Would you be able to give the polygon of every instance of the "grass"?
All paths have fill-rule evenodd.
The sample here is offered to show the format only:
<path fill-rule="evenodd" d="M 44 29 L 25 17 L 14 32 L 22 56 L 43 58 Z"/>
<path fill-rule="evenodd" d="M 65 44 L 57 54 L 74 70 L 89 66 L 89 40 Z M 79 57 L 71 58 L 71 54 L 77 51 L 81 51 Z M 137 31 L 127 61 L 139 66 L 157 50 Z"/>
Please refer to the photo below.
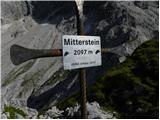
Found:
<path fill-rule="evenodd" d="M 27 114 L 25 112 L 18 108 L 12 107 L 14 106 L 9 106 L 5 105 L 4 107 L 4 111 L 2 112 L 9 113 L 9 116 L 6 117 L 9 119 L 16 119 L 16 114 L 18 114 L 22 116 L 24 118 L 26 118 Z"/>

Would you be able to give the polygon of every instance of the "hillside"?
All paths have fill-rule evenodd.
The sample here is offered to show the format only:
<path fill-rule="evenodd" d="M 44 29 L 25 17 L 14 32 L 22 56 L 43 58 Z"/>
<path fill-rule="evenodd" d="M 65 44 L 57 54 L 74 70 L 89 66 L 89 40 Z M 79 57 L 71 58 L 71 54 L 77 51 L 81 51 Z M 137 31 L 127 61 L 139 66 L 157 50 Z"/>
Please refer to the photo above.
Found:
<path fill-rule="evenodd" d="M 94 84 L 92 93 L 93 93 L 92 99 L 93 98 L 100 103 L 100 105 L 106 107 L 104 108 L 110 107 L 114 108 L 116 110 L 121 114 L 122 118 L 129 118 L 127 119 L 133 118 L 131 119 L 137 118 L 141 119 L 142 118 L 148 118 L 152 119 L 160 117 L 159 116 L 159 66 L 159 42 L 154 40 L 155 41 L 151 40 L 147 42 L 146 42 L 136 49 L 131 57 L 127 58 L 127 60 L 123 63 L 111 69 L 101 78 Z"/>
<path fill-rule="evenodd" d="M 78 70 L 64 71 L 61 57 L 51 58 L 44 58 L 31 60 L 17 66 L 13 65 L 10 59 L 10 48 L 14 43 L 28 48 L 43 49 L 62 49 L 61 40 L 62 35 L 77 35 L 77 25 L 75 7 L 74 1 L 7 1 L 1 1 L 1 67 L 1 89 L 2 111 L 10 109 L 21 113 L 21 110 L 28 114 L 27 118 L 34 118 L 42 110 L 54 107 L 52 111 L 57 111 L 60 113 L 54 106 L 59 102 L 74 94 L 79 91 L 79 87 Z M 96 35 L 101 37 L 102 48 L 109 48 L 110 52 L 102 57 L 102 66 L 87 68 L 87 81 L 88 87 L 92 86 L 97 79 L 105 75 L 108 70 L 113 67 L 116 66 L 125 61 L 128 56 L 132 55 L 135 49 L 145 42 L 151 39 L 159 39 L 159 1 L 122 1 L 118 2 L 112 1 L 93 2 L 89 1 L 85 1 L 83 6 L 84 22 L 84 33 L 87 35 Z M 89 106 L 96 106 L 99 111 L 99 107 L 97 103 L 89 104 Z M 3 117 L 6 119 L 7 113 L 3 113 Z M 15 116 L 16 118 L 20 118 L 24 116 L 24 113 L 23 116 Z"/>

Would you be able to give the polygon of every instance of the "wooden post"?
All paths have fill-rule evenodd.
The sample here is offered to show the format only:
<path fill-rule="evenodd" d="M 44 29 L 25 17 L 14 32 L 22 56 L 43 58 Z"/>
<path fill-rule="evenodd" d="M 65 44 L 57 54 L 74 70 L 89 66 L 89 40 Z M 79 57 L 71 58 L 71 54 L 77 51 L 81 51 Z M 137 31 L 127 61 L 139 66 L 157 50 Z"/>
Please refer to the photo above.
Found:
<path fill-rule="evenodd" d="M 82 68 L 80 69 L 79 70 L 79 74 L 80 82 L 80 86 L 81 100 L 81 118 L 83 119 L 87 119 L 87 105 L 86 107 L 87 99 L 87 94 L 86 96 L 87 91 L 87 87 L 86 83 L 87 85 L 86 78 L 86 69 Z"/>
<path fill-rule="evenodd" d="M 80 101 L 81 107 L 80 105 L 81 113 L 81 117 L 82 119 L 86 119 L 88 118 L 87 115 L 87 104 L 86 106 L 87 100 L 87 94 L 86 96 L 87 89 L 86 74 L 86 69 L 84 68 L 80 68 L 79 70 L 79 74 L 80 92 L 81 96 L 79 97 L 81 97 Z M 82 17 L 80 14 L 79 9 L 78 11 L 78 7 L 76 4 L 76 9 L 77 25 L 77 34 L 80 35 L 84 35 L 84 29 Z M 82 8 L 83 10 L 83 6 L 81 6 Z"/>

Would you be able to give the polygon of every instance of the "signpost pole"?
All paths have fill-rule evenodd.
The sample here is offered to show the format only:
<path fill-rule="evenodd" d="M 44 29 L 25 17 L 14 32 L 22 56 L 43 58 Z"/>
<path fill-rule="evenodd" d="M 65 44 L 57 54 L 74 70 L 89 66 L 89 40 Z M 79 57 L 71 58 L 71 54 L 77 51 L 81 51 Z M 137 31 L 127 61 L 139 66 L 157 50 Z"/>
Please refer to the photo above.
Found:
<path fill-rule="evenodd" d="M 81 100 L 80 98 L 81 102 L 80 100 L 81 106 L 81 117 L 82 119 L 86 119 L 88 118 L 87 115 L 87 104 L 86 106 L 87 101 L 87 97 L 86 93 L 87 91 L 87 87 L 86 83 L 87 85 L 86 78 L 86 69 L 82 68 L 79 69 L 79 74 L 80 88 Z M 82 16 L 80 14 L 80 10 L 79 12 L 78 7 L 76 4 L 76 10 L 77 24 L 77 34 L 80 35 L 84 35 L 83 23 Z M 83 6 L 81 6 L 82 8 L 83 10 Z"/>
<path fill-rule="evenodd" d="M 80 83 L 80 87 L 81 99 L 82 97 L 81 102 L 81 118 L 86 119 L 87 119 L 87 108 L 86 104 L 87 100 L 86 91 L 87 93 L 86 89 L 87 91 L 86 85 L 87 87 L 86 82 L 86 70 L 84 68 L 80 68 L 79 73 Z"/>

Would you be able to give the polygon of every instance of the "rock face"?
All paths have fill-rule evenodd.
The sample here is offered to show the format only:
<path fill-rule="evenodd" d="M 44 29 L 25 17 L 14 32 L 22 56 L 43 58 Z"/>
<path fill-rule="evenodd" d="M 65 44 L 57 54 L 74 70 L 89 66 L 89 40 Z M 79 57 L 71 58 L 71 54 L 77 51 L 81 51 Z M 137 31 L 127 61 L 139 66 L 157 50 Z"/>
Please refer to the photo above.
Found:
<path fill-rule="evenodd" d="M 95 102 L 87 103 L 87 104 L 88 119 L 115 119 L 117 118 L 113 115 L 117 113 L 113 112 L 109 112 L 109 111 L 107 112 L 103 110 L 102 109 L 97 102 L 93 101 Z M 81 118 L 80 113 L 80 106 L 81 105 L 77 104 L 73 107 L 70 107 L 68 108 L 62 113 L 64 118 L 67 119 L 65 118 L 69 119 L 73 119 L 74 118 L 79 119 Z"/>
<path fill-rule="evenodd" d="M 125 2 L 86 2 L 84 5 L 84 13 L 86 16 L 86 23 L 85 25 L 87 29 L 86 30 L 87 33 L 101 36 L 102 42 L 102 47 L 115 48 L 117 53 L 122 56 L 126 56 L 131 54 L 138 45 L 149 39 L 156 38 L 158 38 L 157 34 L 159 30 L 158 29 L 158 19 L 157 19 L 159 15 L 158 9 L 159 7 L 158 2 L 149 2 L 151 1 L 145 2 L 131 2 L 127 1 Z M 92 12 L 89 10 L 92 8 L 97 8 L 92 10 Z"/>
<path fill-rule="evenodd" d="M 106 112 L 102 110 L 97 102 L 93 102 L 89 104 L 88 105 L 88 109 L 89 113 L 88 118 L 91 119 L 116 119 L 116 117 L 114 117 L 114 112 Z"/>
<path fill-rule="evenodd" d="M 59 58 L 47 58 L 32 60 L 18 66 L 12 65 L 10 58 L 10 49 L 11 45 L 16 44 L 26 47 L 31 48 L 39 49 L 43 48 L 47 49 L 51 48 L 55 49 L 57 48 L 61 48 L 61 36 L 64 34 L 76 34 L 76 26 L 75 15 L 70 15 L 68 19 L 67 14 L 63 15 L 59 12 L 59 16 L 64 18 L 58 21 L 60 22 L 56 24 L 48 24 L 46 20 L 51 21 L 47 19 L 38 21 L 35 18 L 35 16 L 30 15 L 22 18 L 17 21 L 12 21 L 11 23 L 3 25 L 2 28 L 2 64 L 3 62 L 2 69 L 2 99 L 3 103 L 2 104 L 6 103 L 10 103 L 10 101 L 23 100 L 24 102 L 23 107 L 28 106 L 38 109 L 51 101 L 55 101 L 63 94 L 63 90 L 67 92 L 67 89 L 69 89 L 69 82 L 74 84 L 76 77 L 76 71 L 70 72 L 62 70 L 62 58 L 58 57 Z M 60 86 L 62 85 L 61 81 L 66 80 L 66 86 L 60 90 Z M 35 11 L 38 4 L 34 5 L 36 3 L 30 3 L 32 9 Z M 61 9 L 61 4 L 54 4 L 54 2 L 50 2 L 61 10 L 64 6 Z M 72 79 L 68 80 L 70 77 L 71 75 Z M 47 9 L 45 6 L 43 10 Z M 6 5 L 5 1 L 3 5 Z M 55 10 L 53 9 L 52 13 Z M 42 22 L 41 24 L 38 22 Z M 55 85 L 60 84 L 58 86 Z M 22 3 L 25 4 L 27 3 Z M 38 9 L 37 12 L 38 14 Z"/>
<path fill-rule="evenodd" d="M 1 10 L 2 8 L 1 15 L 1 23 L 2 25 L 7 24 L 20 19 L 21 18 L 28 15 L 28 8 L 27 4 L 28 6 L 27 2 L 21 1 L 22 2 L 11 1 L 7 1 L 5 2 L 1 2 L 1 8 L 2 6 Z"/>
<path fill-rule="evenodd" d="M 1 18 L 2 24 L 1 28 L 2 38 L 2 47 L 1 51 L 2 63 L 2 77 L 1 81 L 2 85 L 2 110 L 4 104 L 12 104 L 12 101 L 23 101 L 23 104 L 15 104 L 19 107 L 25 107 L 27 106 L 31 108 L 38 109 L 54 105 L 58 101 L 77 91 L 79 87 L 77 80 L 78 80 L 78 70 L 68 71 L 63 71 L 62 57 L 54 58 L 47 58 L 31 60 L 18 66 L 15 66 L 11 63 L 9 50 L 11 45 L 16 44 L 26 47 L 39 49 L 44 48 L 62 48 L 61 43 L 61 36 L 65 34 L 69 34 L 73 35 L 77 33 L 76 25 L 75 2 L 36 2 L 38 1 L 30 2 L 7 2 L 1 1 L 2 14 Z M 159 7 L 158 2 L 149 2 L 145 1 L 139 2 L 128 1 L 124 2 L 84 2 L 85 28 L 85 33 L 88 35 L 96 35 L 101 36 L 102 46 L 109 48 L 110 52 L 102 57 L 103 58 L 102 67 L 87 68 L 87 81 L 90 86 L 99 76 L 104 74 L 108 69 L 117 64 L 124 61 L 126 56 L 131 55 L 135 49 L 145 41 L 154 38 L 158 38 L 159 29 L 158 28 Z"/>
<path fill-rule="evenodd" d="M 24 111 L 25 111 L 26 115 L 26 117 L 24 118 L 30 119 L 38 119 L 36 118 L 43 119 L 74 119 L 72 118 L 76 119 L 80 119 L 81 118 L 80 111 L 80 105 L 78 104 L 74 105 L 76 106 L 66 108 L 65 110 L 60 110 L 55 106 L 52 107 L 43 113 L 42 114 L 38 114 L 37 110 L 26 107 Z M 116 119 L 115 115 L 116 113 L 117 112 L 113 112 L 107 111 L 107 112 L 101 109 L 101 108 L 97 102 L 90 102 L 92 103 L 87 103 L 88 117 L 88 119 Z M 2 115 L 2 119 L 6 119 L 8 115 L 8 113 L 3 113 Z M 20 116 L 18 117 L 18 115 L 16 112 L 16 116 L 17 118 L 21 118 L 20 117 L 23 119 L 23 117 Z"/>

